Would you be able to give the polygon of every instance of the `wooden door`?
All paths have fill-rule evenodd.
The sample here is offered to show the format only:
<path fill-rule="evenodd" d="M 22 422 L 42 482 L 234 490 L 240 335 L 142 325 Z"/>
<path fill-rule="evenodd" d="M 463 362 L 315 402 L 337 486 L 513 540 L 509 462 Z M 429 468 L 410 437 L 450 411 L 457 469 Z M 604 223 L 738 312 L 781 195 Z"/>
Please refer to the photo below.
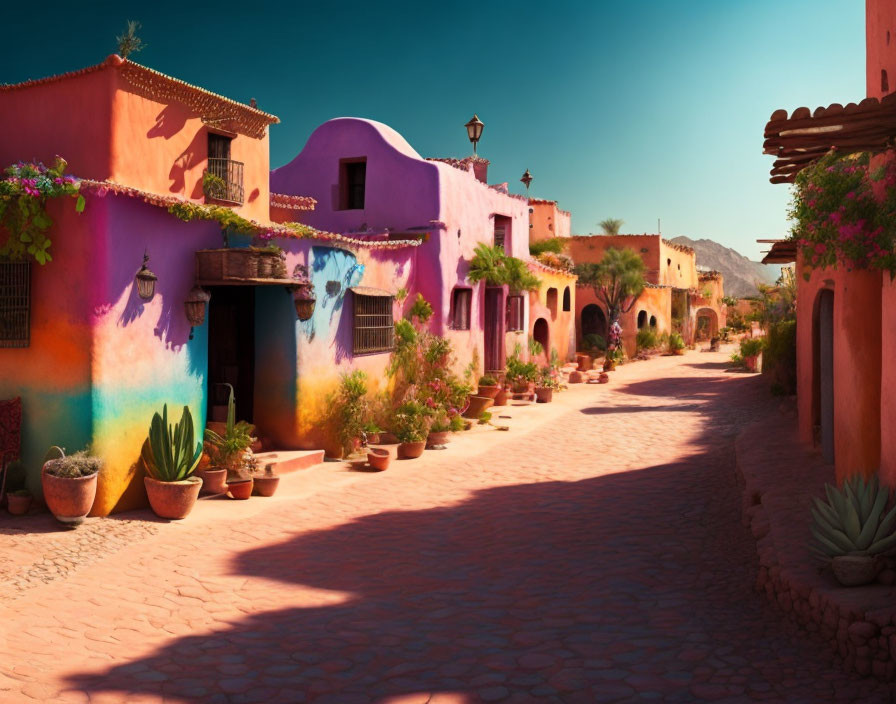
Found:
<path fill-rule="evenodd" d="M 486 372 L 503 372 L 505 365 L 504 336 L 504 307 L 503 303 L 504 293 L 502 288 L 486 288 L 485 294 L 484 327 L 484 360 Z"/>

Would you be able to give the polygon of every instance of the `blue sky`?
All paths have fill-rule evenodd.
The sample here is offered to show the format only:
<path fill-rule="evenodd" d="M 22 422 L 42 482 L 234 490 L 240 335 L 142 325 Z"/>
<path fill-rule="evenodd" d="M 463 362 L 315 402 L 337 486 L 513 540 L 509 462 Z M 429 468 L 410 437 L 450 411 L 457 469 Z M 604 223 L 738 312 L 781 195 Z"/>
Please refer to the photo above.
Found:
<path fill-rule="evenodd" d="M 486 124 L 479 152 L 491 160 L 490 182 L 509 181 L 514 192 L 525 190 L 518 180 L 527 167 L 533 172 L 533 196 L 556 199 L 573 213 L 574 233 L 594 232 L 603 217 L 622 217 L 627 232 L 655 232 L 660 217 L 664 236 L 710 237 L 754 258 L 760 253 L 754 239 L 786 234 L 787 187 L 767 182 L 772 158 L 761 153 L 763 127 L 773 109 L 856 101 L 864 96 L 864 3 L 857 0 L 668 0 L 465 2 L 363 2 L 267 4 L 220 2 L 199 7 L 163 1 L 152 4 L 117 2 L 15 4 L 4 10 L 5 18 L 28 43 L 8 39 L 0 45 L 0 82 L 11 83 L 95 64 L 114 51 L 115 38 L 129 18 L 141 21 L 146 49 L 132 59 L 241 101 L 255 96 L 260 107 L 282 118 L 271 130 L 272 166 L 283 165 L 299 152 L 312 129 L 331 117 L 352 115 L 380 120 L 399 130 L 423 156 L 464 156 L 471 152 L 463 125 L 475 111 Z"/>

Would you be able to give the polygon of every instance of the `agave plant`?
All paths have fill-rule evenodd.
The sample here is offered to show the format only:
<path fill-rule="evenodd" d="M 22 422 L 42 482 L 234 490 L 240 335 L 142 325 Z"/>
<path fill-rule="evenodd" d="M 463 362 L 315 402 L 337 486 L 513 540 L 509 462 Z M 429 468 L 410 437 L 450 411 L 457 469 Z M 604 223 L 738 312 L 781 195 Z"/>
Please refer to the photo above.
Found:
<path fill-rule="evenodd" d="M 184 406 L 181 418 L 176 426 L 169 424 L 166 403 L 161 416 L 156 412 L 152 419 L 147 440 L 144 444 L 141 454 L 148 473 L 154 480 L 166 482 L 181 481 L 191 476 L 199 462 L 202 452 L 202 444 L 195 441 L 193 418 L 188 406 Z"/>
<path fill-rule="evenodd" d="M 869 482 L 859 475 L 844 481 L 843 490 L 825 484 L 827 503 L 816 497 L 812 514 L 814 520 L 811 530 L 816 542 L 809 548 L 815 556 L 825 561 L 835 557 L 850 555 L 869 556 L 878 555 L 896 547 L 896 507 L 884 514 L 889 497 L 889 489 L 881 486 L 876 475 Z"/>

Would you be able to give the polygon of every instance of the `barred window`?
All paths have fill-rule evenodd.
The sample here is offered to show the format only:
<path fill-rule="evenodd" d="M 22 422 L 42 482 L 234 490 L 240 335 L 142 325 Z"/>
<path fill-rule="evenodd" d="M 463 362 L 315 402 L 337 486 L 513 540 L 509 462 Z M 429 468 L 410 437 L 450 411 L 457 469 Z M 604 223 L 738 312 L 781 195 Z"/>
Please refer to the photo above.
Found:
<path fill-rule="evenodd" d="M 518 331 L 523 329 L 524 315 L 524 309 L 523 296 L 517 295 L 507 297 L 507 310 L 506 323 L 507 331 Z"/>
<path fill-rule="evenodd" d="M 353 351 L 355 355 L 389 351 L 393 350 L 394 342 L 393 297 L 387 294 L 377 295 L 365 295 L 353 289 Z"/>
<path fill-rule="evenodd" d="M 452 317 L 451 328 L 457 330 L 470 330 L 472 289 L 468 288 L 454 288 L 452 296 Z"/>
<path fill-rule="evenodd" d="M 28 347 L 30 343 L 30 263 L 26 261 L 0 261 L 0 347 Z"/>

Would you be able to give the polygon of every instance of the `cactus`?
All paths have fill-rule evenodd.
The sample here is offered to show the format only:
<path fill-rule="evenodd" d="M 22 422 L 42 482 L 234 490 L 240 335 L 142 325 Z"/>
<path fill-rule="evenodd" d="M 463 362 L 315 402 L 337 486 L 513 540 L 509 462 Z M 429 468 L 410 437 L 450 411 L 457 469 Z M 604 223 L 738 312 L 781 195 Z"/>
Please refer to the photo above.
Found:
<path fill-rule="evenodd" d="M 202 453 L 202 444 L 195 441 L 192 415 L 188 407 L 184 406 L 182 416 L 176 427 L 168 423 L 167 404 L 164 404 L 162 415 L 155 413 L 152 419 L 147 440 L 145 441 L 141 454 L 148 472 L 153 479 L 165 482 L 181 481 L 191 476 L 198 464 Z"/>
<path fill-rule="evenodd" d="M 809 549 L 821 560 L 828 561 L 834 557 L 850 555 L 863 555 L 872 556 L 884 553 L 896 547 L 896 507 L 884 514 L 889 497 L 889 489 L 881 486 L 876 476 L 867 482 L 860 476 L 855 476 L 845 482 L 842 490 L 825 484 L 827 502 L 814 497 L 814 506 L 811 510 L 814 521 L 811 530 L 816 542 Z"/>

